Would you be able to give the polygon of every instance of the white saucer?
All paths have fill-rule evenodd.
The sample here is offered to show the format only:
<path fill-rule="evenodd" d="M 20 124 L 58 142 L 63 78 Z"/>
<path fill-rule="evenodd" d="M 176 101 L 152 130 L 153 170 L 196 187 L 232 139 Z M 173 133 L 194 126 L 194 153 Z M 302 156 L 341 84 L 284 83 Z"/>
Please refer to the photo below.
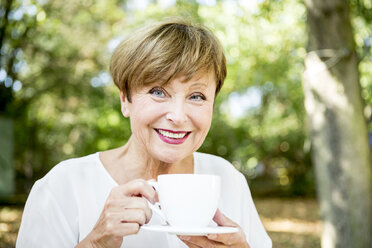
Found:
<path fill-rule="evenodd" d="M 215 226 L 210 226 L 202 228 L 192 228 L 178 227 L 174 227 L 167 225 L 143 225 L 141 228 L 145 230 L 163 232 L 167 232 L 171 234 L 181 235 L 194 236 L 201 236 L 211 234 L 215 234 L 234 233 L 238 231 L 238 228 L 233 227 Z"/>

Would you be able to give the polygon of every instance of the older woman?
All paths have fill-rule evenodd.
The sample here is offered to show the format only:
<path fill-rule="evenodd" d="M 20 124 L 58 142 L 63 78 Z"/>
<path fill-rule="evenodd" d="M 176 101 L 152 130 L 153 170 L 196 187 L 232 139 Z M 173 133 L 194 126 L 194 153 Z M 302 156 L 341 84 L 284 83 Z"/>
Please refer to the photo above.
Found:
<path fill-rule="evenodd" d="M 46 176 L 35 183 L 26 204 L 16 247 L 54 247 L 172 247 L 241 247 L 262 248 L 271 247 L 271 242 L 260 221 L 244 177 L 228 161 L 215 156 L 196 152 L 205 139 L 211 124 L 215 98 L 222 86 L 226 75 L 225 59 L 221 46 L 213 34 L 204 27 L 174 20 L 151 25 L 134 33 L 120 44 L 113 55 L 110 68 L 113 79 L 120 91 L 121 111 L 124 117 L 130 118 L 132 134 L 127 143 L 121 147 L 80 158 L 67 160 L 54 167 Z M 216 174 L 222 176 L 221 199 L 214 220 L 219 226 L 233 226 L 238 228 L 239 232 L 227 234 L 213 234 L 206 236 L 177 236 L 162 232 L 154 232 L 140 228 L 144 223 L 159 224 L 163 222 L 157 215 L 153 216 L 147 201 L 156 202 L 156 192 L 147 181 L 160 175 L 174 173 Z"/>

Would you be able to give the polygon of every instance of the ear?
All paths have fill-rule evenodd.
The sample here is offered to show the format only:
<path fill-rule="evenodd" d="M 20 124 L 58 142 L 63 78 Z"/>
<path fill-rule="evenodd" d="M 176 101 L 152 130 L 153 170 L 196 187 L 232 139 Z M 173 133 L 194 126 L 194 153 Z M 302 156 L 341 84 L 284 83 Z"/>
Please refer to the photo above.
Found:
<path fill-rule="evenodd" d="M 124 92 L 120 91 L 120 95 L 121 107 L 121 111 L 123 115 L 123 116 L 128 118 L 130 116 L 129 111 L 130 113 L 129 108 L 129 104 L 130 104 L 127 98 L 123 93 Z"/>

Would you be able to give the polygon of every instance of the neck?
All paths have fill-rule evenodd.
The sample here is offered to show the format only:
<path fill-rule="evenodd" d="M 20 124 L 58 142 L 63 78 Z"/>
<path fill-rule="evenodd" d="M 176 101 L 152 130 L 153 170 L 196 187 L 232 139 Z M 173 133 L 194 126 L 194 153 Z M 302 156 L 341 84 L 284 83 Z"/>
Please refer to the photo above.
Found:
<path fill-rule="evenodd" d="M 176 174 L 193 173 L 193 154 L 181 160 L 174 163 L 168 163 L 152 158 L 143 147 L 139 147 L 132 136 L 125 145 L 117 149 L 110 151 L 109 160 L 104 161 L 104 155 L 102 158 L 104 165 L 114 179 L 120 184 L 125 183 L 134 179 L 141 178 L 147 180 L 152 179 L 156 179 L 158 175 L 165 174 Z"/>

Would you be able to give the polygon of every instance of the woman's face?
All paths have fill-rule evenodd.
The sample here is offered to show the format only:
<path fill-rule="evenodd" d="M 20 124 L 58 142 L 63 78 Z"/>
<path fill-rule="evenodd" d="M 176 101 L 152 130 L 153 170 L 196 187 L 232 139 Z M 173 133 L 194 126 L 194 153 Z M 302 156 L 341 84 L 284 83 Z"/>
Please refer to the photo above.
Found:
<path fill-rule="evenodd" d="M 130 118 L 131 128 L 135 144 L 153 158 L 168 163 L 174 163 L 190 155 L 200 147 L 204 140 L 210 128 L 212 117 L 216 86 L 215 79 L 213 73 L 206 73 L 193 78 L 187 82 L 182 82 L 182 78 L 177 78 L 166 85 L 154 84 L 138 89 L 132 93 L 131 104 L 121 93 L 122 109 L 123 115 Z"/>

